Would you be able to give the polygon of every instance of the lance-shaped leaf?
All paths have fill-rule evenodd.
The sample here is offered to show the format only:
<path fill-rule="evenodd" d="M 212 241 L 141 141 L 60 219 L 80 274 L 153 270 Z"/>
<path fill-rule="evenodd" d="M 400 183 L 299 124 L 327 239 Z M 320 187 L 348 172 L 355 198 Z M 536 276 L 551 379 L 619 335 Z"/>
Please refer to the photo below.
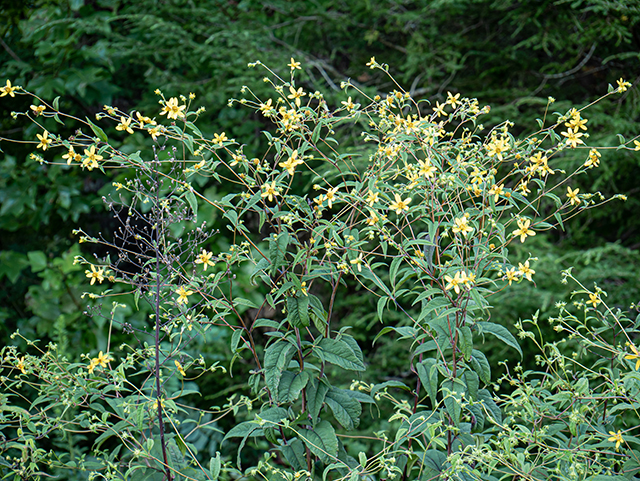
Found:
<path fill-rule="evenodd" d="M 317 379 L 312 379 L 308 384 L 306 392 L 307 407 L 314 423 L 317 423 L 319 414 L 325 399 L 326 395 L 330 388 L 326 383 Z"/>
<path fill-rule="evenodd" d="M 271 267 L 270 271 L 271 275 L 275 275 L 279 267 L 283 264 L 284 258 L 289 240 L 288 232 L 284 231 L 279 234 L 272 234 L 269 243 L 269 259 L 271 262 Z"/>
<path fill-rule="evenodd" d="M 307 466 L 304 443 L 300 439 L 294 438 L 289 440 L 287 445 L 282 445 L 278 448 L 284 456 L 293 469 L 297 471 L 306 470 Z"/>
<path fill-rule="evenodd" d="M 517 341 L 513 335 L 503 326 L 495 323 L 487 322 L 478 322 L 477 325 L 481 329 L 481 333 L 488 333 L 492 334 L 510 346 L 517 350 L 522 358 L 523 354 L 522 351 Z"/>
<path fill-rule="evenodd" d="M 437 403 L 438 377 L 438 372 L 435 359 L 429 358 L 417 364 L 416 369 L 420 380 L 425 390 L 429 396 L 432 402 L 432 405 L 435 407 Z"/>

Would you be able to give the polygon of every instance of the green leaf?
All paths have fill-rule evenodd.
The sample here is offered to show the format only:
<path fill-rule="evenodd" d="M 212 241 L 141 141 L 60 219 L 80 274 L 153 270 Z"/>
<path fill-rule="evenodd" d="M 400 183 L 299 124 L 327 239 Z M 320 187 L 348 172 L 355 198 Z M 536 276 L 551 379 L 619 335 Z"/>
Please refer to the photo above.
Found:
<path fill-rule="evenodd" d="M 89 125 L 96 136 L 97 137 L 104 142 L 108 142 L 108 138 L 104 131 L 99 127 L 92 122 L 91 121 L 87 116 L 86 120 Z"/>
<path fill-rule="evenodd" d="M 217 451 L 215 456 L 210 459 L 209 467 L 209 471 L 212 481 L 216 481 L 218 479 L 221 469 L 221 465 L 220 452 Z"/>
<path fill-rule="evenodd" d="M 287 461 L 295 471 L 307 470 L 306 454 L 304 444 L 300 439 L 295 438 L 288 441 L 288 445 L 282 445 L 278 448 L 283 454 Z"/>
<path fill-rule="evenodd" d="M 23 269 L 30 265 L 30 259 L 23 254 L 13 251 L 8 250 L 0 252 L 0 279 L 5 276 L 14 284 L 19 277 Z M 45 259 L 45 266 L 46 264 L 46 257 Z"/>
<path fill-rule="evenodd" d="M 316 425 L 314 429 L 300 429 L 299 436 L 308 448 L 325 463 L 329 463 L 336 459 L 338 452 L 338 441 L 333 426 L 327 421 L 322 421 Z"/>
<path fill-rule="evenodd" d="M 444 469 L 447 459 L 446 453 L 436 450 L 429 450 L 424 453 L 422 461 L 422 474 L 421 481 L 436 481 L 440 479 L 440 475 Z"/>
<path fill-rule="evenodd" d="M 309 297 L 303 294 L 299 296 L 291 296 L 287 297 L 287 320 L 291 326 L 299 328 L 306 327 L 310 325 L 309 312 Z"/>
<path fill-rule="evenodd" d="M 52 104 L 54 110 L 58 111 L 59 109 L 59 104 L 60 96 L 56 96 L 53 101 Z"/>
<path fill-rule="evenodd" d="M 269 259 L 271 262 L 271 266 L 270 271 L 271 275 L 275 275 L 278 269 L 283 263 L 289 239 L 288 232 L 284 231 L 279 234 L 272 234 L 270 239 L 269 248 Z"/>
<path fill-rule="evenodd" d="M 460 427 L 460 418 L 462 409 L 461 404 L 461 394 L 466 391 L 466 386 L 458 379 L 454 378 L 444 379 L 441 385 L 441 389 L 446 410 L 456 427 Z M 455 392 L 457 394 L 451 394 Z"/>
<path fill-rule="evenodd" d="M 464 358 L 468 361 L 470 358 L 472 353 L 473 347 L 472 332 L 468 326 L 463 326 L 457 329 L 459 334 L 458 339 L 459 347 L 463 354 Z"/>
<path fill-rule="evenodd" d="M 361 405 L 356 399 L 349 395 L 348 391 L 331 387 L 333 388 L 326 394 L 325 402 L 331 409 L 337 421 L 347 430 L 352 430 L 358 426 L 362 409 Z"/>
<path fill-rule="evenodd" d="M 197 219 L 198 209 L 198 203 L 194 192 L 190 189 L 185 192 L 184 196 L 188 203 L 193 213 L 194 217 L 196 217 Z"/>
<path fill-rule="evenodd" d="M 493 419 L 498 424 L 502 423 L 502 415 L 500 409 L 494 401 L 490 392 L 486 389 L 482 389 L 478 391 L 478 399 L 483 402 L 483 406 L 485 410 Z"/>
<path fill-rule="evenodd" d="M 36 273 L 44 270 L 47 266 L 47 260 L 44 252 L 40 251 L 31 251 L 27 253 L 27 254 L 32 272 Z"/>
<path fill-rule="evenodd" d="M 487 322 L 479 322 L 476 324 L 480 329 L 480 333 L 488 333 L 492 334 L 504 342 L 518 351 L 522 358 L 523 354 L 522 351 L 517 341 L 513 335 L 503 326 L 495 323 Z"/>
<path fill-rule="evenodd" d="M 336 340 L 338 339 L 322 338 L 313 351 L 320 357 L 324 362 L 328 362 L 348 370 L 359 371 L 363 371 L 366 369 L 363 361 L 361 357 L 362 353 L 356 354 L 352 348 L 344 339 Z"/>
<path fill-rule="evenodd" d="M 477 399 L 478 395 L 479 383 L 479 376 L 473 371 L 468 370 L 463 373 L 461 378 L 462 382 L 466 385 L 467 393 L 471 399 Z"/>
<path fill-rule="evenodd" d="M 283 371 L 288 368 L 289 363 L 294 355 L 295 349 L 292 344 L 285 340 L 278 340 L 269 346 L 266 350 L 264 358 L 264 364 L 265 378 L 268 389 L 274 394 L 278 393 L 278 388 Z"/>
<path fill-rule="evenodd" d="M 318 422 L 318 417 L 323 404 L 325 400 L 326 395 L 330 388 L 325 382 L 314 378 L 308 384 L 306 391 L 307 403 L 307 407 L 314 423 Z"/>
<path fill-rule="evenodd" d="M 433 407 L 435 408 L 437 401 L 438 377 L 438 372 L 436 363 L 436 359 L 426 359 L 416 365 L 416 369 L 420 380 L 425 390 L 431 399 Z"/>
<path fill-rule="evenodd" d="M 299 397 L 302 390 L 306 385 L 309 379 L 309 375 L 306 371 L 299 372 L 283 371 L 278 388 L 278 403 L 290 403 L 296 401 Z"/>
<path fill-rule="evenodd" d="M 489 363 L 484 354 L 480 351 L 474 349 L 471 356 L 470 363 L 475 372 L 479 375 L 480 379 L 486 384 L 490 383 L 491 375 L 491 369 Z"/>

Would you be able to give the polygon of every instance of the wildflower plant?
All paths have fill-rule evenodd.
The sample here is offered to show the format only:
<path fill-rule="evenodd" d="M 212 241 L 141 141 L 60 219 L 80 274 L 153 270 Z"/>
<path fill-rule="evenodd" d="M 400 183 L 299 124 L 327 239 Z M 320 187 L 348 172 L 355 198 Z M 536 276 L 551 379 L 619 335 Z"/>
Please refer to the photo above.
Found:
<path fill-rule="evenodd" d="M 515 390 L 501 397 L 493 393 L 492 368 L 483 349 L 487 335 L 523 355 L 512 329 L 490 319 L 491 296 L 519 282 L 535 282 L 535 255 L 510 256 L 510 244 L 527 243 L 538 233 L 563 226 L 563 220 L 610 200 L 572 187 L 573 179 L 598 165 L 598 147 L 588 147 L 586 107 L 542 118 L 535 133 L 516 138 L 510 120 L 486 130 L 481 121 L 490 108 L 450 91 L 444 103 L 415 100 L 399 86 L 384 96 L 372 95 L 345 81 L 346 100 L 332 110 L 320 92 L 307 91 L 297 77 L 303 66 L 292 58 L 284 78 L 258 61 L 249 66 L 266 69 L 264 81 L 273 86 L 273 98 L 259 98 L 246 86 L 238 102 L 270 121 L 267 152 L 250 159 L 241 143 L 221 132 L 208 139 L 195 124 L 205 108 L 196 106 L 194 94 L 166 98 L 159 90 L 159 112 L 126 112 L 108 105 L 93 120 L 73 118 L 36 96 L 38 107 L 21 113 L 43 129 L 34 142 L 38 161 L 91 170 L 121 169 L 134 174 L 118 183 L 104 201 L 122 225 L 109 237 L 76 230 L 79 240 L 111 252 L 91 261 L 79 256 L 90 285 L 102 289 L 91 297 L 112 302 L 111 314 L 122 306 L 118 292 L 131 291 L 135 309 L 146 303 L 149 330 L 107 316 L 111 323 L 137 341 L 71 361 L 57 355 L 54 344 L 44 348 L 29 340 L 33 353 L 21 353 L 11 346 L 2 350 L 5 388 L 35 402 L 28 407 L 7 409 L 3 464 L 20 479 L 30 479 L 50 469 L 87 469 L 91 479 L 395 479 L 498 479 L 505 474 L 530 479 L 575 479 L 618 472 L 633 424 L 616 429 L 617 416 L 637 425 L 634 409 L 607 409 L 607 389 L 593 386 L 601 395 L 589 397 L 592 368 L 582 365 L 587 379 L 578 394 L 566 394 L 573 382 L 559 347 L 541 343 L 543 372 L 505 376 Z M 188 436 L 213 428 L 206 422 L 186 433 L 179 425 L 201 410 L 185 402 L 184 379 L 207 370 L 227 372 L 195 356 L 189 346 L 214 326 L 228 329 L 232 359 L 251 363 L 244 396 L 230 396 L 225 406 L 207 410 L 218 419 L 237 416 L 235 425 L 223 433 L 223 451 L 233 445 L 235 453 L 203 457 Z M 369 382 L 368 363 L 359 344 L 335 313 L 335 301 L 355 284 L 372 296 L 381 325 L 379 334 L 412 341 L 406 360 L 412 378 L 379 383 Z M 568 331 L 589 340 L 582 349 L 607 352 L 609 365 L 639 358 L 637 349 L 621 350 L 620 331 L 633 347 L 632 331 L 622 314 L 609 312 Z M 84 433 L 92 439 L 89 450 L 72 458 L 58 458 L 37 448 L 38 440 L 55 430 Z M 349 444 L 366 410 L 392 413 L 383 431 L 366 432 L 368 452 L 354 453 Z M 152 151 L 130 153 L 108 138 L 140 132 L 154 141 Z M 223 234 L 202 215 L 203 209 L 217 210 L 233 243 L 224 251 L 215 240 Z M 80 126 L 69 138 L 44 130 L 43 118 Z M 562 169 L 565 152 L 584 148 L 585 163 L 570 173 Z M 344 152 L 337 137 L 348 137 L 357 128 L 362 144 L 360 150 Z M 248 269 L 255 290 L 245 298 L 235 276 Z M 243 448 L 250 443 L 265 456 L 248 467 L 243 462 Z M 225 185 L 232 192 L 222 198 L 207 195 L 204 186 Z M 399 326 L 386 322 L 390 309 L 402 313 L 408 323 Z M 602 291 L 594 291 L 585 312 L 601 309 Z M 610 367 L 605 382 L 618 386 L 619 368 Z M 33 95 L 7 82 L 7 95 Z M 389 68 L 372 58 L 368 66 L 386 73 Z M 587 453 L 598 452 L 595 463 L 585 463 Z M 602 99 L 629 87 L 625 81 Z M 8 395 L 3 396 L 3 407 L 13 407 Z M 357 381 L 344 385 L 344 372 Z M 58 413 L 73 407 L 71 419 Z M 573 317 L 557 325 L 574 325 Z M 529 336 L 518 323 L 519 335 Z"/>

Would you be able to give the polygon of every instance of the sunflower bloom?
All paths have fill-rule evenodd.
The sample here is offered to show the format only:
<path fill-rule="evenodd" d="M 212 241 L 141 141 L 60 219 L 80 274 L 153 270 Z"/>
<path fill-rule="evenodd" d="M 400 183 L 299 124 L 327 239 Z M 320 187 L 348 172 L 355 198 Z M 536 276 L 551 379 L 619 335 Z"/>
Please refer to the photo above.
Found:
<path fill-rule="evenodd" d="M 288 160 L 285 162 L 280 162 L 278 165 L 283 168 L 285 168 L 290 176 L 294 176 L 295 168 L 298 165 L 303 164 L 303 162 L 298 156 L 298 151 L 296 148 L 292 153 Z"/>
<path fill-rule="evenodd" d="M 178 305 L 182 303 L 187 305 L 188 301 L 188 296 L 192 295 L 193 291 L 184 289 L 184 286 L 180 286 L 175 292 L 179 296 L 177 300 Z"/>
<path fill-rule="evenodd" d="M 186 109 L 186 105 L 178 106 L 178 100 L 175 96 L 166 101 L 160 113 L 162 115 L 167 115 L 167 119 L 178 119 L 178 117 L 185 117 L 185 113 L 182 111 Z"/>
<path fill-rule="evenodd" d="M 620 430 L 618 430 L 617 433 L 609 430 L 609 434 L 612 436 L 608 438 L 608 441 L 616 443 L 615 447 L 616 453 L 619 449 L 619 447 L 624 441 Z"/>
<path fill-rule="evenodd" d="M 214 267 L 215 263 L 211 260 L 213 253 L 204 249 L 203 249 L 201 253 L 198 255 L 196 260 L 195 261 L 196 264 L 204 264 L 204 270 L 206 271 L 208 266 Z"/>

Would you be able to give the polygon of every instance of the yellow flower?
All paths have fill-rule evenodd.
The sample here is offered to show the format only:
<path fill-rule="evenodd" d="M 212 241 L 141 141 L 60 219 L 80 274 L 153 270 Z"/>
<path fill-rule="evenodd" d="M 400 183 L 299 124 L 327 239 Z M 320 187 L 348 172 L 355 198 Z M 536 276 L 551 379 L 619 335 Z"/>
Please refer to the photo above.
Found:
<path fill-rule="evenodd" d="M 640 149 L 640 141 L 636 140 L 633 141 L 635 146 L 634 149 L 635 151 L 639 151 Z"/>
<path fill-rule="evenodd" d="M 277 194 L 276 183 L 274 180 L 271 184 L 265 183 L 262 187 L 266 190 L 261 195 L 262 198 L 267 197 L 270 202 L 272 202 L 275 196 L 276 198 Z"/>
<path fill-rule="evenodd" d="M 295 90 L 293 86 L 289 86 L 290 96 L 289 94 L 287 98 L 292 99 L 296 100 L 295 101 L 296 106 L 300 107 L 301 103 L 301 97 L 308 95 L 303 91 L 302 87 L 298 88 L 298 90 Z"/>
<path fill-rule="evenodd" d="M 17 369 L 18 369 L 23 373 L 21 374 L 26 374 L 25 365 L 25 358 L 23 355 L 18 361 L 18 362 L 16 365 Z"/>
<path fill-rule="evenodd" d="M 97 279 L 100 284 L 103 282 L 104 278 L 104 269 L 102 268 L 98 269 L 93 265 L 91 265 L 91 270 L 85 270 L 86 277 L 90 279 L 91 279 L 90 284 L 94 285 L 95 282 Z"/>
<path fill-rule="evenodd" d="M 188 296 L 192 295 L 193 291 L 184 289 L 184 286 L 180 286 L 175 292 L 179 296 L 176 303 L 180 304 L 182 303 L 187 304 L 188 302 Z"/>
<path fill-rule="evenodd" d="M 38 134 L 37 135 L 38 140 L 39 138 L 39 143 L 36 148 L 42 148 L 43 151 L 47 151 L 46 150 L 52 142 L 52 139 L 48 138 L 48 132 L 45 130 L 42 135 Z"/>
<path fill-rule="evenodd" d="M 116 130 L 121 131 L 125 131 L 129 133 L 129 134 L 133 134 L 134 133 L 130 126 L 132 119 L 130 118 L 126 118 L 122 115 L 120 118 L 120 123 L 116 126 Z"/>
<path fill-rule="evenodd" d="M 157 124 L 155 120 L 150 119 L 149 117 L 143 116 L 140 112 L 136 111 L 136 116 L 139 122 L 141 128 L 146 124 L 156 125 Z"/>
<path fill-rule="evenodd" d="M 150 129 L 148 129 L 148 133 L 152 136 L 152 138 L 154 141 L 158 139 L 156 138 L 161 134 L 160 129 L 159 127 L 154 127 Z"/>
<path fill-rule="evenodd" d="M 494 202 L 498 202 L 499 197 L 503 192 L 503 185 L 496 185 L 494 184 L 489 191 L 489 195 L 494 195 Z"/>
<path fill-rule="evenodd" d="M 225 141 L 229 140 L 227 137 L 225 132 L 223 132 L 220 134 L 214 133 L 213 143 L 217 145 L 222 145 Z"/>
<path fill-rule="evenodd" d="M 283 168 L 285 168 L 290 176 L 294 176 L 295 167 L 298 165 L 303 164 L 303 162 L 298 156 L 298 149 L 294 150 L 289 158 L 286 162 L 280 162 L 278 165 Z"/>
<path fill-rule="evenodd" d="M 636 372 L 640 367 L 640 353 L 637 349 L 632 343 L 630 347 L 634 354 L 630 354 L 625 356 L 625 359 L 630 360 L 636 360 L 635 368 Z"/>
<path fill-rule="evenodd" d="M 468 224 L 468 218 L 465 214 L 462 217 L 454 219 L 454 225 L 452 228 L 452 233 L 462 233 L 465 238 L 468 233 L 472 232 L 473 228 Z"/>
<path fill-rule="evenodd" d="M 267 99 L 269 100 L 265 103 L 261 103 L 259 109 L 260 107 L 260 111 L 264 113 L 262 114 L 266 114 L 266 112 L 272 109 L 272 99 Z"/>
<path fill-rule="evenodd" d="M 430 160 L 426 159 L 425 161 L 418 160 L 418 163 L 420 167 L 419 172 L 420 175 L 424 175 L 427 179 L 434 177 L 436 170 L 436 168 L 431 164 Z"/>
<path fill-rule="evenodd" d="M 372 56 L 370 60 L 367 64 L 365 65 L 370 67 L 370 69 L 374 69 L 375 67 L 376 62 L 375 57 Z"/>
<path fill-rule="evenodd" d="M 525 219 L 519 218 L 517 222 L 519 229 L 513 231 L 513 235 L 520 236 L 520 240 L 523 244 L 527 236 L 534 236 L 537 234 L 533 230 L 529 229 L 531 222 L 529 219 Z"/>
<path fill-rule="evenodd" d="M 509 285 L 511 285 L 512 281 L 518 281 L 519 270 L 518 272 L 515 268 L 516 267 L 513 267 L 507 271 L 506 272 L 506 278 L 509 282 Z"/>
<path fill-rule="evenodd" d="M 576 204 L 580 204 L 580 200 L 578 197 L 579 189 L 572 190 L 571 187 L 567 186 L 567 192 L 566 196 L 568 197 L 570 201 L 572 206 Z"/>
<path fill-rule="evenodd" d="M 178 360 L 174 360 L 174 362 L 179 373 L 184 377 L 186 376 L 186 374 L 181 364 Z"/>
<path fill-rule="evenodd" d="M 599 163 L 599 159 L 602 155 L 595 149 L 591 149 L 589 153 L 589 157 L 586 162 L 585 160 L 584 166 L 588 168 L 598 167 Z"/>
<path fill-rule="evenodd" d="M 409 197 L 403 200 L 398 193 L 394 194 L 395 201 L 389 205 L 389 208 L 396 211 L 396 214 L 401 214 L 403 210 L 408 212 L 409 208 L 409 205 L 412 199 Z"/>
<path fill-rule="evenodd" d="M 99 366 L 106 368 L 108 363 L 114 359 L 107 354 L 103 354 L 101 350 L 97 358 L 92 358 L 88 367 L 89 374 L 93 373 L 94 369 Z"/>
<path fill-rule="evenodd" d="M 456 294 L 460 294 L 460 285 L 465 283 L 466 274 L 461 271 L 455 273 L 454 278 L 446 274 L 444 278 L 447 283 L 444 290 L 449 290 L 453 288 Z M 464 277 L 461 276 L 464 274 Z"/>
<path fill-rule="evenodd" d="M 362 270 L 362 265 L 363 261 L 362 257 L 363 255 L 361 252 L 357 258 L 350 261 L 351 266 L 352 265 L 356 265 L 358 272 L 361 272 Z"/>
<path fill-rule="evenodd" d="M 529 260 L 527 260 L 524 264 L 520 263 L 519 262 L 518 270 L 518 274 L 523 276 L 528 280 L 532 282 L 532 275 L 535 274 L 535 271 L 529 267 Z"/>
<path fill-rule="evenodd" d="M 11 97 L 15 97 L 15 93 L 14 92 L 15 90 L 19 90 L 20 87 L 15 86 L 12 86 L 10 80 L 6 80 L 6 86 L 0 88 L 0 97 L 3 97 L 7 95 L 10 95 Z"/>
<path fill-rule="evenodd" d="M 189 99 L 191 99 L 192 100 L 196 98 L 196 94 L 191 92 L 189 94 Z"/>
<path fill-rule="evenodd" d="M 619 448 L 620 444 L 624 442 L 620 429 L 617 432 L 609 431 L 609 434 L 612 436 L 608 438 L 608 441 L 612 442 L 616 442 L 615 448 L 616 452 L 620 449 Z"/>
<path fill-rule="evenodd" d="M 446 103 L 449 104 L 455 109 L 458 103 L 459 104 L 460 103 L 459 99 L 460 97 L 460 93 L 457 93 L 455 96 L 450 93 L 452 92 L 447 92 L 447 98 Z"/>
<path fill-rule="evenodd" d="M 179 117 L 185 117 L 183 110 L 186 109 L 186 105 L 178 106 L 178 99 L 175 97 L 173 97 L 168 100 L 170 101 L 165 101 L 165 104 L 160 113 L 162 115 L 166 114 L 168 119 L 176 119 Z"/>
<path fill-rule="evenodd" d="M 72 145 L 69 149 L 68 153 L 62 156 L 62 158 L 67 160 L 67 165 L 70 165 L 72 161 L 81 161 L 82 159 L 81 155 L 75 152 L 75 151 Z"/>
<path fill-rule="evenodd" d="M 372 226 L 376 224 L 379 220 L 379 218 L 376 213 L 372 210 L 370 210 L 370 216 L 366 221 L 367 225 Z"/>
<path fill-rule="evenodd" d="M 100 155 L 95 152 L 95 145 L 92 145 L 88 150 L 86 149 L 84 150 L 85 158 L 82 163 L 82 166 L 87 168 L 91 171 L 93 168 L 98 167 L 98 161 L 103 160 L 103 156 Z"/>
<path fill-rule="evenodd" d="M 345 106 L 347 109 L 348 110 L 352 110 L 355 108 L 355 104 L 353 102 L 351 98 L 351 96 L 349 96 L 347 101 L 342 101 L 341 104 Z"/>
<path fill-rule="evenodd" d="M 206 271 L 208 266 L 210 266 L 214 267 L 215 263 L 211 261 L 211 260 L 213 253 L 203 249 L 201 253 L 198 256 L 195 262 L 197 264 L 204 264 L 204 270 Z"/>
<path fill-rule="evenodd" d="M 328 206 L 330 210 L 332 207 L 332 202 L 336 199 L 338 190 L 338 187 L 335 187 L 328 190 L 325 197 L 328 202 Z"/>
<path fill-rule="evenodd" d="M 566 132 L 561 132 L 561 135 L 567 137 L 566 142 L 571 148 L 576 148 L 578 144 L 583 144 L 584 142 L 579 138 L 585 134 L 573 130 L 573 129 L 569 128 Z"/>
<path fill-rule="evenodd" d="M 436 107 L 433 107 L 432 109 L 438 117 L 447 115 L 444 109 L 447 104 L 440 104 L 440 103 L 436 101 Z"/>
<path fill-rule="evenodd" d="M 32 105 L 31 104 L 30 109 L 33 110 L 36 116 L 42 115 L 46 108 L 44 105 L 34 106 L 36 105 Z"/>
<path fill-rule="evenodd" d="M 621 77 L 618 81 L 617 79 L 618 88 L 618 92 L 624 92 L 632 85 L 630 82 L 626 81 L 624 81 Z"/>
<path fill-rule="evenodd" d="M 300 62 L 296 62 L 293 57 L 290 58 L 290 62 L 291 63 L 287 64 L 291 69 L 292 71 L 296 69 L 301 69 L 300 64 L 301 66 Z"/>
<path fill-rule="evenodd" d="M 589 296 L 590 300 L 585 302 L 587 303 L 585 304 L 592 304 L 594 308 L 597 307 L 598 304 L 602 302 L 600 298 L 598 293 L 589 293 Z"/>
<path fill-rule="evenodd" d="M 369 190 L 367 197 L 367 202 L 370 207 L 371 207 L 375 204 L 374 203 L 379 201 L 379 193 L 375 192 L 373 192 Z"/>
<path fill-rule="evenodd" d="M 504 159 L 502 153 L 508 151 L 510 147 L 508 143 L 504 138 L 498 139 L 494 137 L 491 142 L 487 146 L 487 152 L 490 157 L 496 156 L 501 161 Z"/>

